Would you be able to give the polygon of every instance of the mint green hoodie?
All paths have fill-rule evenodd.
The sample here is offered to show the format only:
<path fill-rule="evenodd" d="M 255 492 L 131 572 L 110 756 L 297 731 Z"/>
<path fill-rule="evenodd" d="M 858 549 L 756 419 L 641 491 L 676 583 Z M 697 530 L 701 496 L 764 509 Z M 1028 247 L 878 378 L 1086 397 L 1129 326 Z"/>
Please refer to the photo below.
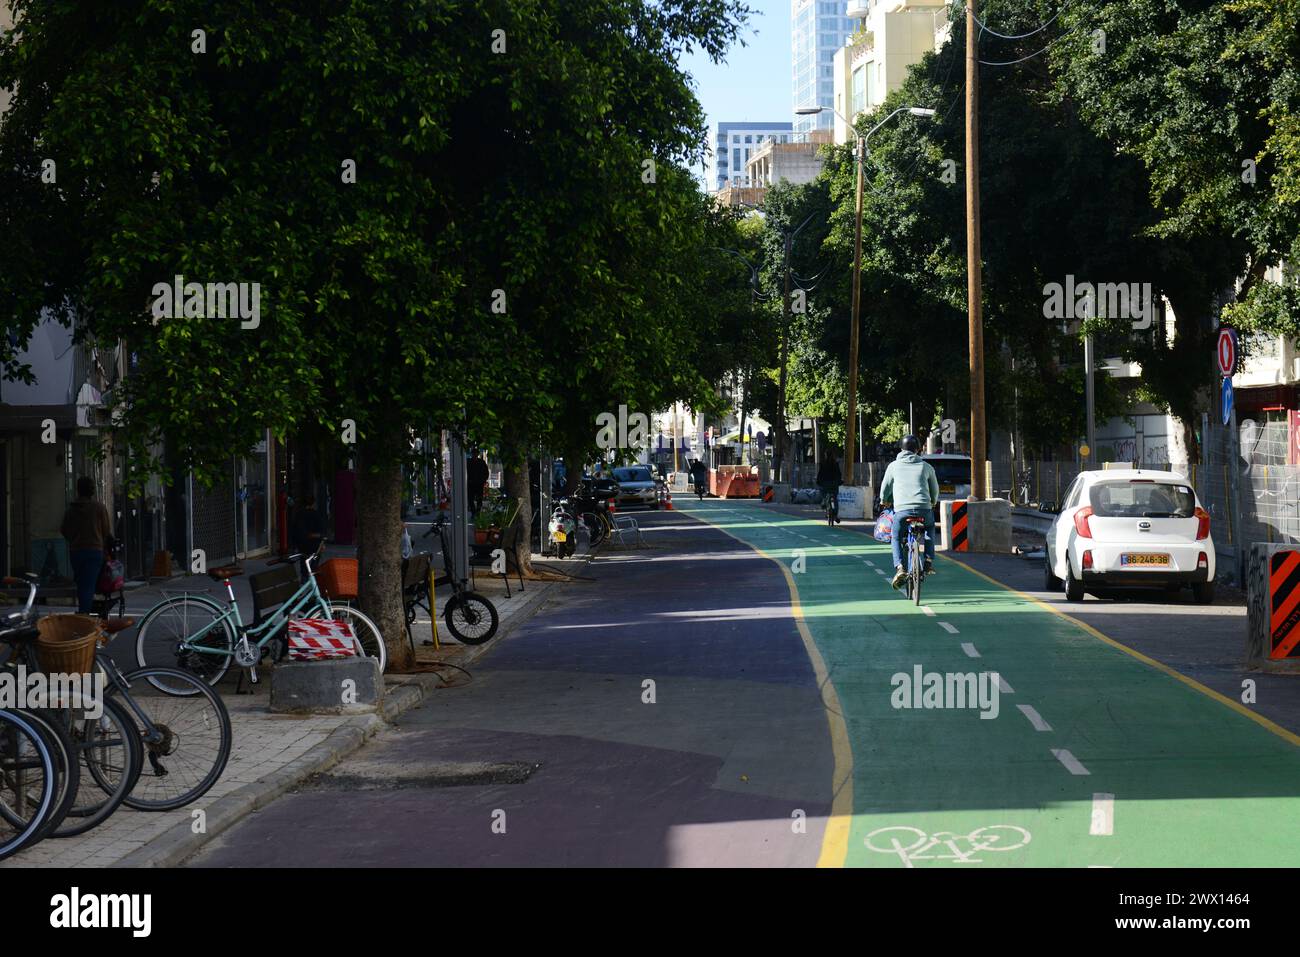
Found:
<path fill-rule="evenodd" d="M 939 502 L 939 486 L 934 468 L 915 453 L 902 451 L 886 469 L 880 492 L 881 504 L 891 503 L 895 512 L 933 508 Z"/>

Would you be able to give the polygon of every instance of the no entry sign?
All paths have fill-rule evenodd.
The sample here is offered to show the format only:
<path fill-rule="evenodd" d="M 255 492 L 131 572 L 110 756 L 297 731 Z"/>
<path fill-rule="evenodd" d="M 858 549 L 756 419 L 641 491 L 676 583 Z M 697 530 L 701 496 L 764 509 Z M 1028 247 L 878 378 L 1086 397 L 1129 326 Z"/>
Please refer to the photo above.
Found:
<path fill-rule="evenodd" d="M 1235 371 L 1237 352 L 1237 337 L 1234 329 L 1225 328 L 1220 330 L 1217 342 L 1217 359 L 1220 372 L 1224 376 L 1231 376 Z"/>

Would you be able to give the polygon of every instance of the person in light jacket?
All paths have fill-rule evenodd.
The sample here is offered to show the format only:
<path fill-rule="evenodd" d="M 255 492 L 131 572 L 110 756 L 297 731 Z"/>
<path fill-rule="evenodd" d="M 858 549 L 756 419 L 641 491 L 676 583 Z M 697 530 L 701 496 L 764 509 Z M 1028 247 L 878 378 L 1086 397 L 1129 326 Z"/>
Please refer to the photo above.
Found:
<path fill-rule="evenodd" d="M 932 575 L 935 550 L 935 534 L 933 510 L 938 505 L 940 492 L 934 468 L 919 456 L 919 441 L 914 435 L 906 435 L 902 441 L 902 448 L 897 457 L 886 469 L 881 488 L 880 499 L 883 506 L 894 508 L 893 532 L 891 540 L 895 573 L 891 583 L 897 589 L 907 578 L 902 551 L 905 541 L 905 518 L 912 516 L 924 518 L 926 533 L 924 575 Z"/>

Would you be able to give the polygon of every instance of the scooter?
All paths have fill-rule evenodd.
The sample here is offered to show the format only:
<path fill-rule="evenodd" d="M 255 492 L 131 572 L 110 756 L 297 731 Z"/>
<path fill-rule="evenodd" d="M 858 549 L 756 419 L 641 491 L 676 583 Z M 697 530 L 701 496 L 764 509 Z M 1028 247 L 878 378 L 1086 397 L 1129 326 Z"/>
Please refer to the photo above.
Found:
<path fill-rule="evenodd" d="M 556 505 L 551 515 L 548 525 L 548 545 L 553 548 L 557 558 L 567 558 L 572 556 L 576 550 L 576 522 L 572 515 L 564 507 L 567 502 L 567 498 Z"/>

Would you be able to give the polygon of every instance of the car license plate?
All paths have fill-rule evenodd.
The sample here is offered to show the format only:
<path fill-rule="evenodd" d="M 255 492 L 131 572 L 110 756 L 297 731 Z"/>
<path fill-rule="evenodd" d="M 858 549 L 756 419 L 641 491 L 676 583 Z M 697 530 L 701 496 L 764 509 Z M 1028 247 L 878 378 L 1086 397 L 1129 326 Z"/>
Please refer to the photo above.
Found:
<path fill-rule="evenodd" d="M 1123 553 L 1121 557 L 1121 566 L 1157 567 L 1167 567 L 1169 563 L 1169 554 Z"/>
<path fill-rule="evenodd" d="M 941 484 L 940 489 L 941 493 L 950 494 L 955 493 L 955 485 L 951 484 Z"/>
<path fill-rule="evenodd" d="M 553 537 L 556 542 L 565 542 L 567 539 L 566 533 L 562 531 L 557 531 L 553 533 Z"/>

